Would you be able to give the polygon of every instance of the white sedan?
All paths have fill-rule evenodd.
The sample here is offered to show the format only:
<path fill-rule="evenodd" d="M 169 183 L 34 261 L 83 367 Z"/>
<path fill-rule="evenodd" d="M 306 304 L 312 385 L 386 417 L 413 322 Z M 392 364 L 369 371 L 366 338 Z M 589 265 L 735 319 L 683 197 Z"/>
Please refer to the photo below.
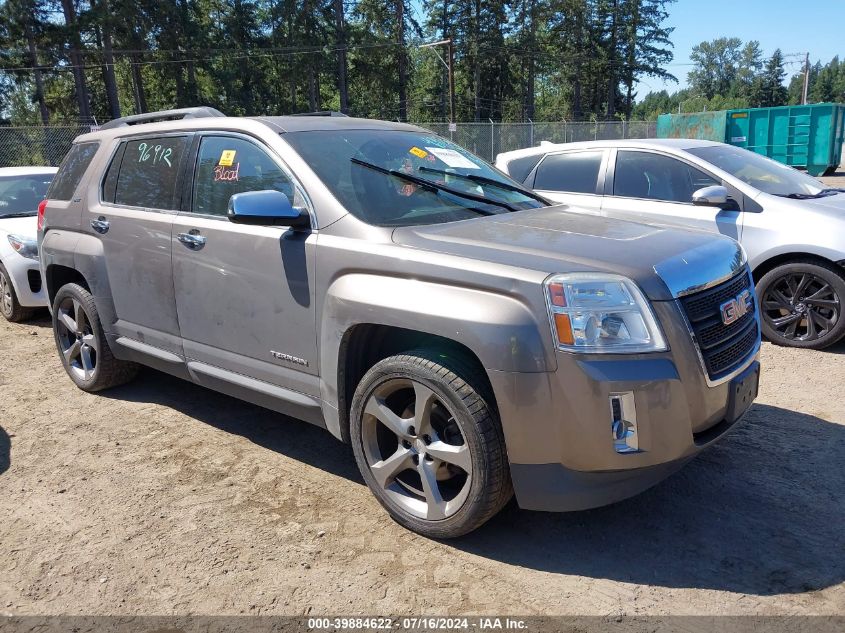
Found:
<path fill-rule="evenodd" d="M 7 320 L 15 322 L 24 320 L 31 316 L 33 309 L 47 305 L 47 298 L 42 282 L 38 259 L 37 236 L 37 213 L 39 203 L 45 198 L 47 190 L 57 170 L 53 167 L 9 167 L 0 169 L 0 312 Z"/>
<path fill-rule="evenodd" d="M 845 190 L 831 188 L 807 174 L 750 151 L 721 143 L 683 139 L 659 140 L 624 140 L 561 144 L 551 144 L 499 154 L 495 165 L 513 178 L 554 201 L 573 205 L 573 210 L 655 224 L 665 224 L 722 233 L 741 242 L 747 252 L 760 302 L 763 332 L 773 343 L 821 350 L 845 337 Z"/>

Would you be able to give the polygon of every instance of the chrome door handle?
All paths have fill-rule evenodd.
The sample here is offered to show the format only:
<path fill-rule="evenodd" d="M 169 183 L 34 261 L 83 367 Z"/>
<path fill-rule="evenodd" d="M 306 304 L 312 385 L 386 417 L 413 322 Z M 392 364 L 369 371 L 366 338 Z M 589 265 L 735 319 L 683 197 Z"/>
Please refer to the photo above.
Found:
<path fill-rule="evenodd" d="M 108 232 L 110 225 L 109 221 L 105 217 L 101 216 L 96 219 L 91 221 L 91 226 L 97 233 L 104 234 Z"/>
<path fill-rule="evenodd" d="M 205 246 L 207 239 L 206 237 L 199 235 L 199 232 L 194 233 L 195 229 L 188 233 L 180 233 L 176 236 L 178 240 L 187 247 L 193 250 L 200 250 Z"/>

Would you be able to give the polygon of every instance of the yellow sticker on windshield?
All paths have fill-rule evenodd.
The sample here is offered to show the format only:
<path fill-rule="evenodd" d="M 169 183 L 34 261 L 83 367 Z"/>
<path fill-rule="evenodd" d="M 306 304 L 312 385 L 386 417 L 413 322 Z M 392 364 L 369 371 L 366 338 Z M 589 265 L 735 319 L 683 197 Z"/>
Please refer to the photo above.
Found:
<path fill-rule="evenodd" d="M 233 165 L 236 153 L 236 150 L 224 150 L 222 153 L 218 164 L 219 166 L 230 167 Z"/>
<path fill-rule="evenodd" d="M 428 154 L 427 152 L 417 147 L 412 147 L 408 152 L 420 158 L 425 158 Z"/>

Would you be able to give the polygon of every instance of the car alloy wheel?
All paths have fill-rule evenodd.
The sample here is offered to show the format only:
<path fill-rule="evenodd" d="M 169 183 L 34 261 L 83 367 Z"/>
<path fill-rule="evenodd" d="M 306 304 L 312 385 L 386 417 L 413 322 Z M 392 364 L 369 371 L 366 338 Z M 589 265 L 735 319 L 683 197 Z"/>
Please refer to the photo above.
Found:
<path fill-rule="evenodd" d="M 807 342 L 820 339 L 828 335 L 840 319 L 841 313 L 840 299 L 833 287 L 823 279 L 811 273 L 799 272 L 785 274 L 769 285 L 762 298 L 761 304 L 763 317 L 780 336 L 787 340 Z"/>
<path fill-rule="evenodd" d="M 395 378 L 380 384 L 369 397 L 364 408 L 361 433 L 364 454 L 369 470 L 388 498 L 414 516 L 432 521 L 445 519 L 455 514 L 466 501 L 472 482 L 472 461 L 469 446 L 450 409 L 433 391 L 421 383 L 407 379 Z"/>
<path fill-rule="evenodd" d="M 14 311 L 14 305 L 13 288 L 4 270 L 0 270 L 0 308 L 7 319 L 11 317 Z"/>
<path fill-rule="evenodd" d="M 61 352 L 68 370 L 80 379 L 86 381 L 91 379 L 96 368 L 99 351 L 99 342 L 91 324 L 91 320 L 78 300 L 69 296 L 64 299 L 58 307 L 57 332 Z"/>

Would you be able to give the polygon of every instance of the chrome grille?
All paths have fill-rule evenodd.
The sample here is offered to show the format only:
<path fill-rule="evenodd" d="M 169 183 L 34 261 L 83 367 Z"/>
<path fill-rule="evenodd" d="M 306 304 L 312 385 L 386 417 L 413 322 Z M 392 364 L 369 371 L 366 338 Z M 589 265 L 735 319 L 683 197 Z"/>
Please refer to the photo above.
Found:
<path fill-rule="evenodd" d="M 711 381 L 716 381 L 725 377 L 742 365 L 755 350 L 759 339 L 758 312 L 756 304 L 743 316 L 733 323 L 726 325 L 722 319 L 721 306 L 746 290 L 753 292 L 753 287 L 747 270 L 743 270 L 739 275 L 713 288 L 682 298 L 680 302 L 690 324 L 706 370 Z"/>

